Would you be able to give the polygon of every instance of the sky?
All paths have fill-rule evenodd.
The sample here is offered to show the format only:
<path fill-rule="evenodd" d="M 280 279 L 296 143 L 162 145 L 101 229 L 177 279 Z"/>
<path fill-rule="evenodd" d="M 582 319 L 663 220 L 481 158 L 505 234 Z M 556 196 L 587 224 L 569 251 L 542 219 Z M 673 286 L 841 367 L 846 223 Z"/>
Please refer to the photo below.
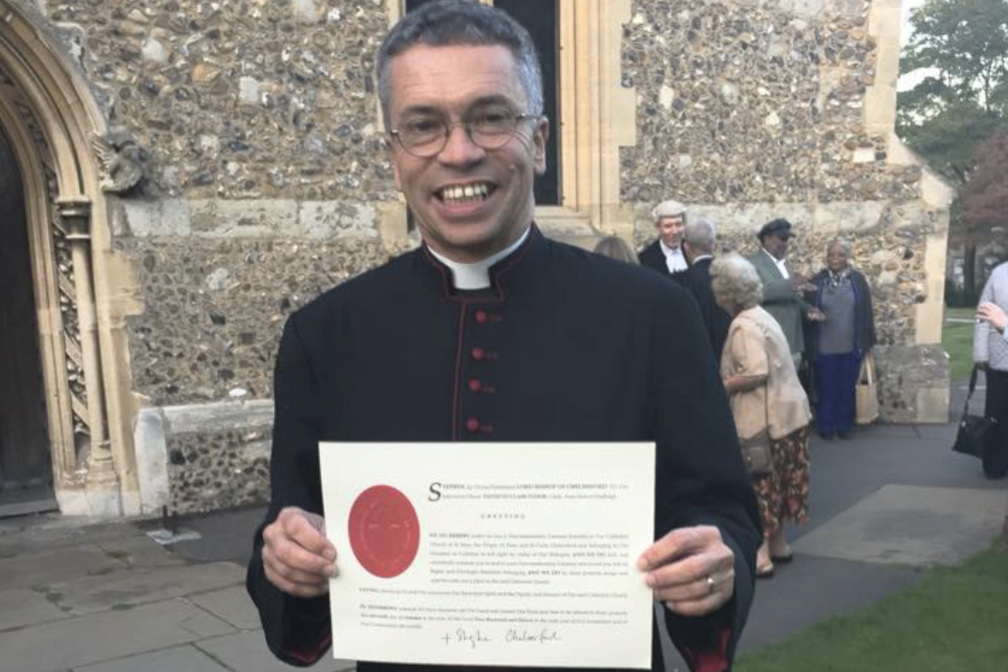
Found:
<path fill-rule="evenodd" d="M 910 33 L 909 15 L 911 10 L 924 4 L 926 0 L 902 0 L 902 14 L 903 18 L 900 36 L 901 40 L 901 46 L 907 43 Z M 919 70 L 913 73 L 903 76 L 899 78 L 897 88 L 900 90 L 907 90 L 917 84 L 928 72 Z"/>
<path fill-rule="evenodd" d="M 924 4 L 924 0 L 902 0 L 902 13 L 903 19 L 901 33 L 901 43 L 905 45 L 910 31 L 909 18 L 910 10 L 920 6 Z"/>

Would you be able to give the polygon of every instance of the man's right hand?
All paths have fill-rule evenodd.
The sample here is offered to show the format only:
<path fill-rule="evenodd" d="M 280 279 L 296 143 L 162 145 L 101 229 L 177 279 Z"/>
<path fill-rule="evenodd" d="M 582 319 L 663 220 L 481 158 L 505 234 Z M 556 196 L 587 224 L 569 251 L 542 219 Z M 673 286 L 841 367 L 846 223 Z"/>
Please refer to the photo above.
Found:
<path fill-rule="evenodd" d="M 267 579 L 284 593 L 299 597 L 315 597 L 327 593 L 329 581 L 336 573 L 335 560 L 337 551 L 324 535 L 324 517 L 295 507 L 288 507 L 281 510 L 275 521 L 266 527 L 263 532 L 262 560 Z"/>

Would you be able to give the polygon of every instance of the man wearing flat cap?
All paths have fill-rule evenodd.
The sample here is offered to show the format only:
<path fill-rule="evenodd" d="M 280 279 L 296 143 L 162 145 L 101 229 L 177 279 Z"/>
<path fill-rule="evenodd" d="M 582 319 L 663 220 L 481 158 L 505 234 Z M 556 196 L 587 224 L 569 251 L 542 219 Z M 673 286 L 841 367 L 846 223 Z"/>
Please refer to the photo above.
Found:
<path fill-rule="evenodd" d="M 776 218 L 764 224 L 757 235 L 762 248 L 748 259 L 756 269 L 763 284 L 763 298 L 762 307 L 774 317 L 780 325 L 787 339 L 788 345 L 797 369 L 804 351 L 803 320 L 819 321 L 824 317 L 818 309 L 803 300 L 802 292 L 815 291 L 816 287 L 803 275 L 792 271 L 786 261 L 790 240 L 793 236 L 792 225 L 786 218 Z"/>
<path fill-rule="evenodd" d="M 659 238 L 637 254 L 642 265 L 681 282 L 688 267 L 681 245 L 686 222 L 686 207 L 677 201 L 667 200 L 657 205 L 652 212 Z"/>

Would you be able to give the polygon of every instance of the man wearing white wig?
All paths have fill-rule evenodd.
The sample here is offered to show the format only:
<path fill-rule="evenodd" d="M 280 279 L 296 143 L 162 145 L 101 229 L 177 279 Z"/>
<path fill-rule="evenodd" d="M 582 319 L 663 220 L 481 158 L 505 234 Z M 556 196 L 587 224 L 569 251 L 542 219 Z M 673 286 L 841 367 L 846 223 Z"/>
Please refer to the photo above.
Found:
<path fill-rule="evenodd" d="M 652 211 L 658 235 L 657 239 L 638 254 L 639 260 L 642 265 L 681 282 L 688 265 L 681 246 L 687 213 L 685 205 L 673 200 L 667 200 L 657 205 Z"/>

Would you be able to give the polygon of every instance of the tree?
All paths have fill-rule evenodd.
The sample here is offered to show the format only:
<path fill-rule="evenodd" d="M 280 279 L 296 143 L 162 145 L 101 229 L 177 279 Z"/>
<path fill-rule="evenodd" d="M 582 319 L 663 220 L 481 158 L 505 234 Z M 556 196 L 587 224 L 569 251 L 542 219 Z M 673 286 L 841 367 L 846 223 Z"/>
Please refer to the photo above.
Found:
<path fill-rule="evenodd" d="M 910 14 L 913 31 L 901 57 L 901 75 L 916 73 L 920 78 L 915 86 L 898 94 L 897 131 L 907 144 L 960 189 L 970 180 L 976 148 L 1008 121 L 1008 0 L 929 0 Z M 967 294 L 975 296 L 973 271 L 977 244 L 985 241 L 989 226 L 967 223 L 959 208 L 953 208 L 952 230 L 964 234 L 964 274 Z"/>
<path fill-rule="evenodd" d="M 978 146 L 974 153 L 969 178 L 961 192 L 963 209 L 962 216 L 966 226 L 966 234 L 974 236 L 973 243 L 979 242 L 975 237 L 977 232 L 989 231 L 998 227 L 1008 228 L 1008 131 L 1003 131 L 993 135 Z"/>

